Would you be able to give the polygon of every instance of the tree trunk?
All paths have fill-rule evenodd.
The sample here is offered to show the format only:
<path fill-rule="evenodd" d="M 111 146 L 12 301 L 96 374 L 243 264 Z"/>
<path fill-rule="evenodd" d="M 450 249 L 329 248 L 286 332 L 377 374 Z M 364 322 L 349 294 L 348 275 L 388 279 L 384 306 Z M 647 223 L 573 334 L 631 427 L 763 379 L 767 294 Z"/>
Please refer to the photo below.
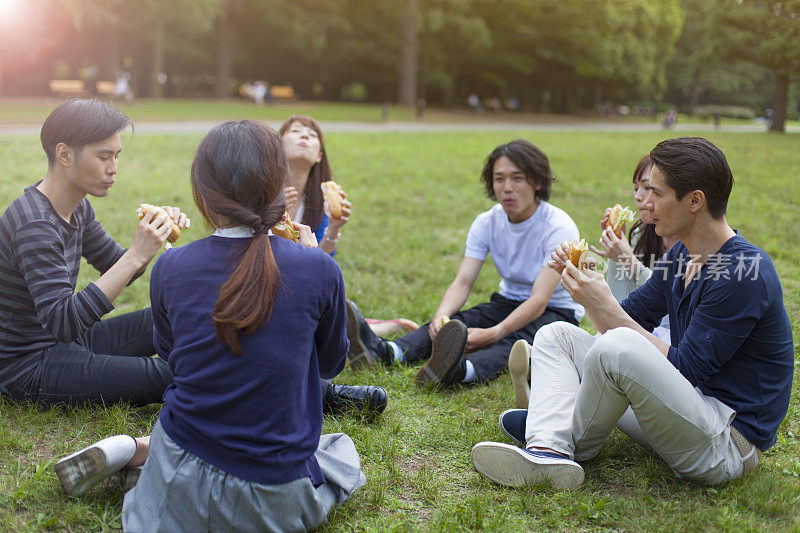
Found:
<path fill-rule="evenodd" d="M 700 78 L 703 71 L 699 65 L 693 70 L 692 79 L 690 90 L 689 109 L 689 113 L 692 117 L 696 115 L 696 109 L 699 104 L 700 97 L 707 88 L 700 84 Z"/>
<path fill-rule="evenodd" d="M 230 11 L 225 15 L 223 15 L 218 24 L 219 47 L 217 61 L 217 78 L 215 88 L 215 98 L 225 99 L 230 96 L 230 81 L 233 74 L 235 39 L 236 27 Z"/>
<path fill-rule="evenodd" d="M 153 40 L 153 62 L 151 76 L 151 95 L 155 98 L 163 98 L 163 85 L 159 79 L 160 73 L 164 72 L 165 64 L 165 42 L 166 24 L 164 18 L 160 17 L 156 22 Z"/>
<path fill-rule="evenodd" d="M 784 123 L 787 115 L 787 111 L 789 90 L 789 78 L 785 75 L 775 74 L 775 89 L 773 105 L 773 113 L 772 122 L 768 131 L 773 132 L 785 133 Z"/>
<path fill-rule="evenodd" d="M 400 104 L 405 105 L 412 106 L 416 104 L 417 96 L 418 74 L 418 65 L 417 61 L 418 57 L 417 0 L 407 0 L 406 9 L 406 14 L 403 29 L 403 45 L 401 50 L 399 90 L 398 99 Z"/>

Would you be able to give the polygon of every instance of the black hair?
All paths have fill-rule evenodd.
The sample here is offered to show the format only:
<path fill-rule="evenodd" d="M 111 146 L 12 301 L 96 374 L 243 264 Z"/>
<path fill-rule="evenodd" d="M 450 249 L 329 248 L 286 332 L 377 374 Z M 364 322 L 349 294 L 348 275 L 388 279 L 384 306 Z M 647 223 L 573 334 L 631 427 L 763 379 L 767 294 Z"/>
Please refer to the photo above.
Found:
<path fill-rule="evenodd" d="M 52 111 L 43 124 L 40 136 L 42 145 L 48 159 L 48 165 L 52 168 L 56 162 L 55 148 L 59 143 L 63 143 L 79 153 L 85 145 L 102 141 L 114 134 L 122 132 L 125 128 L 132 125 L 130 118 L 125 114 L 106 102 L 95 99 L 79 99 L 69 99 L 58 106 Z"/>
<path fill-rule="evenodd" d="M 700 190 L 704 193 L 709 213 L 714 219 L 720 219 L 725 215 L 727 204 L 734 182 L 731 170 L 723 153 L 716 145 L 706 139 L 697 137 L 685 137 L 662 141 L 651 151 L 650 155 L 655 165 L 664 175 L 668 186 L 674 190 L 679 200 L 693 190 Z"/>
<path fill-rule="evenodd" d="M 485 188 L 485 192 L 490 199 L 497 200 L 493 188 L 494 174 L 494 165 L 499 158 L 505 156 L 524 173 L 528 181 L 535 190 L 535 199 L 547 201 L 550 195 L 551 184 L 556 180 L 552 173 L 547 156 L 537 147 L 529 141 L 522 139 L 517 139 L 506 144 L 500 145 L 491 152 L 487 158 L 481 174 L 481 180 Z"/>
<path fill-rule="evenodd" d="M 656 233 L 654 224 L 644 224 L 640 217 L 629 231 L 628 236 L 629 243 L 631 241 L 635 233 L 640 232 L 638 236 L 638 240 L 633 250 L 634 256 L 641 259 L 642 263 L 649 268 L 664 254 L 664 247 L 663 238 Z M 634 172 L 633 179 L 634 184 L 641 180 L 645 173 L 650 171 L 653 164 L 651 157 L 647 153 L 639 162 Z"/>

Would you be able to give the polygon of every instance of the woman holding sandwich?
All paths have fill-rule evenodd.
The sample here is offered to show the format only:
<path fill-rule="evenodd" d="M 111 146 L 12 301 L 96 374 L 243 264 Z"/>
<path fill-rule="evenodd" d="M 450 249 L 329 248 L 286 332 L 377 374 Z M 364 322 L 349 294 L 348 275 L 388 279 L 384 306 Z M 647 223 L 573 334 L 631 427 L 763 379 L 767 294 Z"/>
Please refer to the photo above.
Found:
<path fill-rule="evenodd" d="M 650 174 L 653 164 L 648 153 L 637 164 L 633 177 L 634 198 L 640 217 L 629 230 L 627 239 L 623 233 L 619 238 L 607 223 L 609 208 L 604 214 L 601 224 L 602 233 L 599 243 L 602 249 L 591 246 L 592 251 L 609 260 L 606 278 L 609 287 L 617 300 L 621 302 L 633 291 L 644 284 L 652 276 L 652 266 L 677 242 L 674 237 L 661 237 L 656 234 L 651 212 L 645 208 L 644 201 L 649 189 Z M 661 325 L 652 333 L 670 343 L 668 316 L 665 317 Z"/>
<path fill-rule="evenodd" d="M 220 529 L 281 530 L 311 529 L 324 522 L 333 504 L 340 503 L 365 482 L 353 441 L 344 434 L 321 435 L 322 407 L 319 378 L 332 378 L 344 367 L 346 348 L 344 285 L 338 264 L 315 248 L 316 240 L 307 226 L 298 226 L 304 247 L 265 233 L 281 218 L 285 208 L 282 192 L 287 166 L 281 138 L 265 125 L 250 121 L 224 123 L 211 131 L 198 147 L 190 176 L 196 205 L 208 223 L 217 229 L 213 235 L 161 255 L 151 274 L 151 300 L 154 316 L 154 338 L 159 353 L 169 364 L 175 379 L 165 393 L 165 403 L 151 437 L 149 457 L 137 485 L 124 497 L 123 526 L 135 530 L 203 530 Z"/>
<path fill-rule="evenodd" d="M 286 208 L 291 218 L 311 227 L 318 241 L 320 248 L 331 255 L 335 254 L 342 227 L 348 222 L 352 204 L 348 201 L 345 193 L 341 190 L 341 216 L 332 217 L 323 198 L 321 184 L 334 178 L 324 145 L 323 135 L 318 121 L 306 116 L 294 115 L 285 120 L 279 131 L 284 143 L 289 172 L 288 185 L 284 190 L 286 201 Z"/>
<path fill-rule="evenodd" d="M 321 128 L 318 122 L 309 116 L 294 115 L 286 119 L 279 130 L 284 143 L 289 169 L 288 186 L 284 189 L 287 211 L 291 218 L 311 227 L 318 241 L 320 248 L 333 256 L 336 252 L 342 227 L 349 221 L 352 205 L 345 192 L 339 189 L 331 194 L 340 194 L 340 211 L 332 214 L 330 207 L 323 197 L 322 184 L 333 181 L 333 173 L 328 159 Z M 381 336 L 399 332 L 415 331 L 420 326 L 405 317 L 386 320 L 366 319 L 373 330 Z"/>
<path fill-rule="evenodd" d="M 333 506 L 341 503 L 366 482 L 352 439 L 342 433 L 322 435 L 322 402 L 319 378 L 332 378 L 344 368 L 347 349 L 345 287 L 337 262 L 316 248 L 316 239 L 308 226 L 297 224 L 302 245 L 267 234 L 285 211 L 283 191 L 287 165 L 280 135 L 261 122 L 226 122 L 212 130 L 199 145 L 191 171 L 192 192 L 199 210 L 215 231 L 213 235 L 163 253 L 152 270 L 151 287 L 155 345 L 160 356 L 166 359 L 175 378 L 164 394 L 164 405 L 150 437 L 148 458 L 135 487 L 124 496 L 123 529 L 136 531 L 211 530 L 311 530 L 323 523 Z"/>

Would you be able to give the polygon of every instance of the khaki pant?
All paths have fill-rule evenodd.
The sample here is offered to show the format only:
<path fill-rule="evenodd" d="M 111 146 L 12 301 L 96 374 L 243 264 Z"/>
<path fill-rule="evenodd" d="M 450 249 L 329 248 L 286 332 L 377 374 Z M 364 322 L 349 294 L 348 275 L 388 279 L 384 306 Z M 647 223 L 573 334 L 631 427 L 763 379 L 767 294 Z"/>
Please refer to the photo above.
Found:
<path fill-rule="evenodd" d="M 638 443 L 653 450 L 680 476 L 709 484 L 719 484 L 743 475 L 746 459 L 749 471 L 758 461 L 757 449 L 745 442 L 730 425 L 736 413 L 719 400 L 705 395 L 691 385 L 654 345 L 641 335 L 628 328 L 613 329 L 598 338 L 568 323 L 559 322 L 543 327 L 535 337 L 532 354 L 532 385 L 526 428 L 527 446 L 549 448 L 580 461 L 596 456 L 615 424 Z"/>

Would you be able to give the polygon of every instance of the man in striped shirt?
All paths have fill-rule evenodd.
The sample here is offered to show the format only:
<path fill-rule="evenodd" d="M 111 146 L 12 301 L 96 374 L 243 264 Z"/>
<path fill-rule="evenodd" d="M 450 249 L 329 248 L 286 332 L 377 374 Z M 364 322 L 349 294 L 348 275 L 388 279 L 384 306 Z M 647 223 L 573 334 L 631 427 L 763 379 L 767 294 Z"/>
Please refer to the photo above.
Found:
<path fill-rule="evenodd" d="M 148 212 L 138 225 L 129 248 L 124 249 L 103 230 L 86 196 L 106 197 L 114 183 L 121 146 L 120 133 L 131 124 L 127 115 L 99 100 L 76 99 L 60 104 L 43 123 L 41 141 L 48 158 L 48 169 L 43 179 L 25 190 L 0 216 L 0 393 L 16 401 L 30 401 L 45 404 L 125 401 L 137 405 L 161 401 L 163 392 L 172 379 L 166 363 L 155 357 L 150 308 L 101 321 L 101 317 L 115 308 L 112 303 L 125 286 L 141 275 L 164 244 L 171 227 L 164 216 Z M 75 292 L 81 256 L 102 274 L 82 291 Z M 167 209 L 176 224 L 188 228 L 189 220 L 176 208 Z"/>

